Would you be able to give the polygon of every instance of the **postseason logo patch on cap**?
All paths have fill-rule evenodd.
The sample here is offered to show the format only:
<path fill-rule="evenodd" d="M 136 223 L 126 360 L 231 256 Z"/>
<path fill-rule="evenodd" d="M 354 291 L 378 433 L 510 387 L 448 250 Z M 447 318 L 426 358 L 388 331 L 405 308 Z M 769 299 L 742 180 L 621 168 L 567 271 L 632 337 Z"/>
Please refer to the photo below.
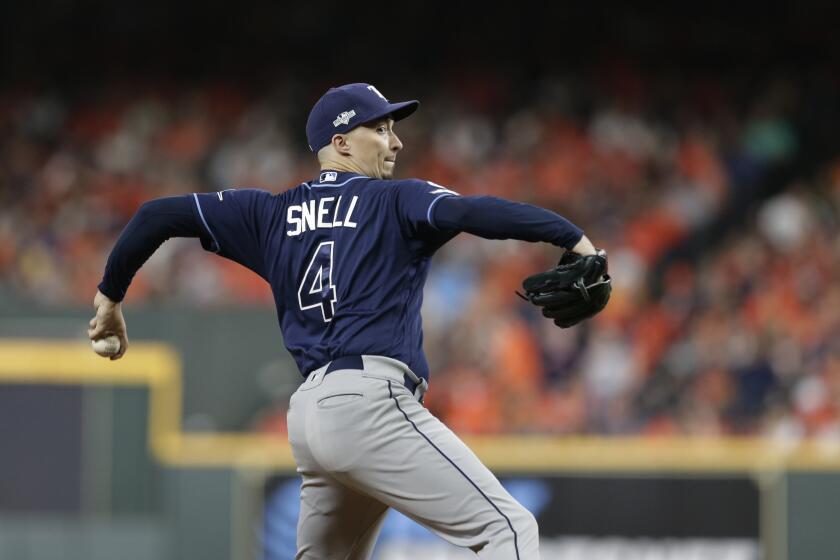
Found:
<path fill-rule="evenodd" d="M 351 110 L 349 111 L 345 111 L 340 114 L 333 122 L 333 126 L 337 127 L 341 125 L 348 125 L 350 121 L 356 114 L 355 110 Z"/>

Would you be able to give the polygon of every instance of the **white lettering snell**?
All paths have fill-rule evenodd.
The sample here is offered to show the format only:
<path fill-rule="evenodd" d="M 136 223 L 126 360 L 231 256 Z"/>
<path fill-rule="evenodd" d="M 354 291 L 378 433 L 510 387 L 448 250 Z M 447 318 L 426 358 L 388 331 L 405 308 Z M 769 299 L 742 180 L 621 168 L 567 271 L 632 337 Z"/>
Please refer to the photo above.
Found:
<path fill-rule="evenodd" d="M 340 213 L 342 196 L 334 197 L 325 197 L 318 200 L 310 200 L 298 205 L 288 206 L 286 220 L 289 227 L 286 232 L 286 236 L 297 236 L 312 230 L 339 227 L 356 228 L 358 223 L 351 220 L 359 197 L 353 195 L 346 214 L 342 217 Z"/>

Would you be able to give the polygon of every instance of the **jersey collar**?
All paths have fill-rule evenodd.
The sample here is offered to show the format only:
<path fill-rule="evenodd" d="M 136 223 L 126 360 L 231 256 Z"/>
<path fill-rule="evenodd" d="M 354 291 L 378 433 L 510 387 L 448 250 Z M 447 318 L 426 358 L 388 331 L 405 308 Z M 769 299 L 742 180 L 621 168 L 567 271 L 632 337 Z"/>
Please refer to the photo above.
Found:
<path fill-rule="evenodd" d="M 328 170 L 324 170 L 320 172 L 319 176 L 312 180 L 309 184 L 313 187 L 330 187 L 341 186 L 354 179 L 365 177 L 362 175 L 351 172 Z"/>

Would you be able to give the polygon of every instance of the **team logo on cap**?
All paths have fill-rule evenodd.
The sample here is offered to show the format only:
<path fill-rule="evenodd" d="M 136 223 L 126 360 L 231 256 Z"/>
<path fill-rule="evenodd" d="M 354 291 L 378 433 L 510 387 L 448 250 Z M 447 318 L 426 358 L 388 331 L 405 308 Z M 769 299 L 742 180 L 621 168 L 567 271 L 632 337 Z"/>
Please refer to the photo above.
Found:
<path fill-rule="evenodd" d="M 333 122 L 333 126 L 337 127 L 342 124 L 345 125 L 349 124 L 351 118 L 357 115 L 354 109 L 349 111 L 345 111 L 338 115 L 336 119 Z"/>
<path fill-rule="evenodd" d="M 367 85 L 367 89 L 374 93 L 379 97 L 387 102 L 388 101 L 385 97 L 378 89 L 371 85 Z"/>

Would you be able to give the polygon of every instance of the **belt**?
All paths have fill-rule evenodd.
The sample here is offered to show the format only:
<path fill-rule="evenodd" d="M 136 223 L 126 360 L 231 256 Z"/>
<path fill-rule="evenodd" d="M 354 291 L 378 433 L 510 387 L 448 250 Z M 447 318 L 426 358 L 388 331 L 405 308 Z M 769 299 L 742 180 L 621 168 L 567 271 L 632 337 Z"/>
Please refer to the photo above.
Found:
<path fill-rule="evenodd" d="M 335 359 L 330 362 L 323 376 L 325 376 L 335 371 L 340 370 L 352 369 L 364 371 L 364 362 L 361 355 L 350 355 L 340 357 Z M 428 381 L 413 374 L 405 373 L 403 377 L 403 385 L 422 403 L 424 395 L 428 387 Z"/>

